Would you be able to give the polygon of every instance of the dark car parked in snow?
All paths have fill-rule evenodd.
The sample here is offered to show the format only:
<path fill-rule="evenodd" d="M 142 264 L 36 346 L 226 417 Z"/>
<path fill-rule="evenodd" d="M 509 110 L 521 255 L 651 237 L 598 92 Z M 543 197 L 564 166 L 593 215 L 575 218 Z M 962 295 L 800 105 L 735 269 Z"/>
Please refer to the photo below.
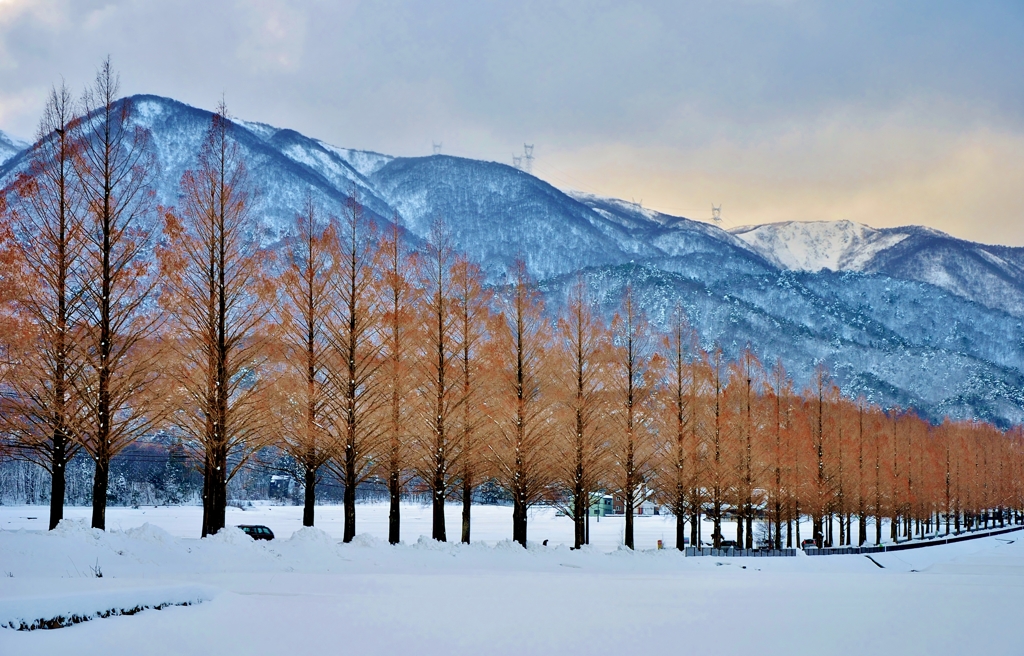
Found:
<path fill-rule="evenodd" d="M 262 525 L 240 525 L 237 527 L 255 540 L 274 540 L 274 533 L 267 527 Z"/>

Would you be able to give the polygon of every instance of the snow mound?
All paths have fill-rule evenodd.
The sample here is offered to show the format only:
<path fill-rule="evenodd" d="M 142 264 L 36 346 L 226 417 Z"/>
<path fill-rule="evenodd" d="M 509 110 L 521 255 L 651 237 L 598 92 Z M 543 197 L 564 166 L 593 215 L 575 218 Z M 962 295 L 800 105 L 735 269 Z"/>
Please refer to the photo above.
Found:
<path fill-rule="evenodd" d="M 68 519 L 66 518 L 61 520 L 51 533 L 51 534 L 67 538 L 91 538 L 95 540 L 102 540 L 106 536 L 105 532 L 99 529 L 93 529 L 88 521 L 84 519 Z"/>
<path fill-rule="evenodd" d="M 165 530 L 147 522 L 141 526 L 129 529 L 124 531 L 124 535 L 131 539 L 154 543 L 167 544 L 172 543 L 176 540 Z"/>
<path fill-rule="evenodd" d="M 421 535 L 413 546 L 418 549 L 434 551 L 438 551 L 451 553 L 453 550 L 453 544 L 436 540 L 424 535 Z"/>
<path fill-rule="evenodd" d="M 232 526 L 226 526 L 214 534 L 202 539 L 211 543 L 221 544 L 238 545 L 253 544 L 254 540 L 239 528 Z"/>
<path fill-rule="evenodd" d="M 527 540 L 527 547 L 525 550 L 522 545 L 513 540 L 508 539 L 504 539 L 497 542 L 494 547 L 494 551 L 517 553 L 524 553 L 528 551 L 535 550 L 542 547 L 536 543 Z"/>
<path fill-rule="evenodd" d="M 334 547 L 337 543 L 329 534 L 322 530 L 314 527 L 302 527 L 293 533 L 285 543 L 299 545 L 314 545 Z"/>
<path fill-rule="evenodd" d="M 366 548 L 378 548 L 387 544 L 385 541 L 366 533 L 362 533 L 356 535 L 350 543 L 353 545 Z"/>

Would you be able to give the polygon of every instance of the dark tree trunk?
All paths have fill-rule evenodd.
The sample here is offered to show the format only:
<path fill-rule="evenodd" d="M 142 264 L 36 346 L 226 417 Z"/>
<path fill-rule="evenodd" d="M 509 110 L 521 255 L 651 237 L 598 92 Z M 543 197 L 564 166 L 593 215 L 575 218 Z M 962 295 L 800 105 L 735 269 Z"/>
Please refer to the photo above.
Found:
<path fill-rule="evenodd" d="M 721 547 L 721 539 L 722 541 L 721 529 L 722 525 L 721 520 L 721 503 L 719 490 L 717 488 L 714 493 L 713 512 L 713 527 L 714 527 L 712 539 L 713 547 L 717 549 Z"/>
<path fill-rule="evenodd" d="M 468 474 L 464 477 L 462 489 L 462 528 L 461 541 L 466 544 L 471 544 L 471 514 L 472 492 L 473 488 L 471 476 Z"/>
<path fill-rule="evenodd" d="M 527 544 L 527 506 L 523 501 L 520 494 L 516 493 L 514 496 L 513 507 L 513 540 L 519 543 L 525 548 Z"/>
<path fill-rule="evenodd" d="M 685 513 L 682 508 L 677 508 L 676 517 L 676 548 L 681 551 L 685 550 L 686 536 L 685 526 L 686 522 Z"/>
<path fill-rule="evenodd" d="M 700 547 L 700 537 L 698 534 L 698 530 L 700 521 L 699 517 L 699 513 L 695 511 L 696 512 L 691 513 L 691 517 L 690 538 L 691 546 Z"/>
<path fill-rule="evenodd" d="M 227 489 L 227 472 L 226 451 L 221 450 L 217 455 L 216 467 L 214 473 L 214 488 L 213 493 L 214 503 L 212 517 L 211 533 L 215 533 L 224 528 L 226 523 Z"/>
<path fill-rule="evenodd" d="M 633 492 L 630 488 L 627 492 L 625 500 L 625 526 L 624 543 L 627 548 L 634 549 L 634 507 Z"/>
<path fill-rule="evenodd" d="M 744 545 L 744 519 L 743 514 L 741 511 L 736 518 L 737 522 L 736 533 L 736 548 L 742 549 Z"/>
<path fill-rule="evenodd" d="M 389 494 L 390 498 L 389 519 L 389 544 L 398 544 L 400 541 L 400 510 L 401 488 L 398 471 L 391 471 L 389 478 Z"/>
<path fill-rule="evenodd" d="M 752 508 L 748 504 L 746 520 L 746 530 L 745 549 L 753 549 Z"/>
<path fill-rule="evenodd" d="M 215 449 L 207 457 L 204 476 L 203 500 L 204 504 L 203 537 L 215 534 L 225 526 L 227 498 L 226 453 L 222 453 L 219 449 Z"/>
<path fill-rule="evenodd" d="M 776 499 L 775 506 L 775 514 L 774 521 L 775 527 L 774 544 L 774 548 L 778 550 L 782 548 L 782 538 L 781 534 L 782 530 L 781 521 L 781 503 Z"/>
<path fill-rule="evenodd" d="M 102 454 L 96 458 L 95 465 L 95 472 L 93 484 L 92 512 L 91 525 L 94 528 L 105 530 L 105 515 L 109 477 L 109 456 Z"/>
<path fill-rule="evenodd" d="M 304 493 L 303 526 L 310 527 L 314 526 L 314 519 L 316 495 L 316 485 L 317 473 L 316 469 L 307 465 L 304 478 L 305 489 Z"/>
<path fill-rule="evenodd" d="M 445 499 L 443 480 L 440 474 L 435 480 L 434 484 L 432 513 L 432 539 L 446 543 L 446 528 L 444 511 Z"/>
<path fill-rule="evenodd" d="M 572 513 L 574 524 L 574 549 L 579 549 L 586 541 L 585 529 L 586 515 L 588 511 L 584 497 L 585 496 L 581 485 L 577 484 L 574 491 Z"/>
<path fill-rule="evenodd" d="M 356 486 L 354 464 L 350 458 L 346 463 L 344 494 L 343 492 L 344 516 L 343 542 L 348 543 L 354 539 L 356 532 L 356 523 L 355 500 Z"/>
<path fill-rule="evenodd" d="M 205 538 L 209 534 L 210 516 L 212 504 L 210 496 L 211 484 L 211 462 L 208 453 L 204 460 L 204 472 L 202 493 L 203 513 L 201 529 L 201 536 Z"/>
<path fill-rule="evenodd" d="M 51 487 L 49 521 L 49 530 L 53 530 L 63 518 L 63 514 L 66 490 L 66 470 L 68 441 L 62 430 L 54 431 L 51 459 Z"/>

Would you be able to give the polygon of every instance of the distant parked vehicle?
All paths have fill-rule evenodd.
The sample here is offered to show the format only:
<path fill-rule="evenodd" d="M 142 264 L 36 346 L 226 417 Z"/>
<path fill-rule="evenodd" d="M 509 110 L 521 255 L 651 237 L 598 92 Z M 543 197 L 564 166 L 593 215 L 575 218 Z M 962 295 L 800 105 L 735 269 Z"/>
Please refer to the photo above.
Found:
<path fill-rule="evenodd" d="M 261 525 L 240 525 L 237 527 L 255 540 L 274 540 L 274 533 L 268 527 Z"/>
<path fill-rule="evenodd" d="M 720 543 L 720 548 L 724 549 L 727 548 L 737 548 L 738 546 L 736 540 L 722 540 Z"/>
<path fill-rule="evenodd" d="M 817 545 L 813 539 L 806 539 L 801 542 L 801 549 L 805 549 L 809 547 L 817 548 Z"/>

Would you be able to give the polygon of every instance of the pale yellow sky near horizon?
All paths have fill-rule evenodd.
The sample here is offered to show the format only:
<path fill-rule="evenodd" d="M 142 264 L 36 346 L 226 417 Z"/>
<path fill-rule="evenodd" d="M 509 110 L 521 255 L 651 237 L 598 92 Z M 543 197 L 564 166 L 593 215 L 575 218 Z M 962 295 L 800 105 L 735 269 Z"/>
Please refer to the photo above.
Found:
<path fill-rule="evenodd" d="M 851 144 L 813 142 L 809 148 L 813 156 L 779 147 L 778 142 L 745 148 L 725 143 L 697 152 L 642 150 L 624 145 L 596 146 L 575 152 L 539 153 L 534 173 L 556 186 L 639 202 L 647 208 L 700 220 L 711 220 L 711 204 L 721 205 L 722 227 L 729 229 L 745 225 L 790 221 L 821 221 L 850 220 L 877 228 L 925 224 L 959 238 L 985 243 L 1024 246 L 1024 166 L 1013 165 L 1024 160 L 1024 137 L 981 130 L 969 135 L 932 134 L 903 139 L 901 157 L 884 157 L 884 149 L 892 137 L 880 134 L 856 134 L 860 152 L 850 152 Z M 863 144 L 874 142 L 878 152 L 863 153 Z"/>

